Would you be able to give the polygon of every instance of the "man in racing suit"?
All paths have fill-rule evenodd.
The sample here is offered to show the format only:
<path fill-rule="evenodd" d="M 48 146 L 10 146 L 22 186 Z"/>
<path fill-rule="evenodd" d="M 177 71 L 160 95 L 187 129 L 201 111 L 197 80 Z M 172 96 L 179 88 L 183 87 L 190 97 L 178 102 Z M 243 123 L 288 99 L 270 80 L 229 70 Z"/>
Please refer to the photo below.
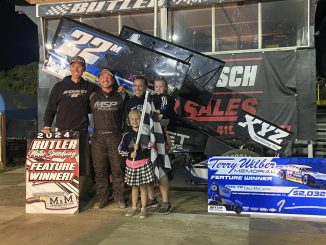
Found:
<path fill-rule="evenodd" d="M 94 93 L 90 96 L 90 105 L 94 121 L 94 134 L 92 138 L 91 150 L 95 174 L 97 201 L 94 207 L 96 209 L 100 209 L 106 206 L 108 202 L 108 175 L 109 163 L 112 174 L 113 197 L 118 208 L 125 208 L 126 206 L 123 193 L 124 189 L 124 174 L 121 165 L 123 161 L 118 152 L 118 148 L 122 135 L 122 128 L 124 105 L 124 101 L 121 95 L 113 87 L 114 80 L 113 75 L 109 69 L 102 69 L 98 77 L 98 79 L 101 90 Z"/>

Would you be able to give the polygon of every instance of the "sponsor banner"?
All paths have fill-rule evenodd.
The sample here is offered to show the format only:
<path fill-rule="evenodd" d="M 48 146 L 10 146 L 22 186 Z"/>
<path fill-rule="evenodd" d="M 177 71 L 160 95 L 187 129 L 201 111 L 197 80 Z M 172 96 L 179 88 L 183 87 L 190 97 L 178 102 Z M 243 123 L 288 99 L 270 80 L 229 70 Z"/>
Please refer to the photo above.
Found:
<path fill-rule="evenodd" d="M 239 114 L 238 119 L 235 124 L 233 130 L 237 133 L 253 140 L 277 152 L 283 152 L 286 148 L 288 144 L 292 139 L 293 134 L 279 127 L 264 120 L 245 111 L 241 111 Z"/>
<path fill-rule="evenodd" d="M 206 124 L 213 128 L 218 134 L 225 138 L 226 137 L 234 138 L 235 134 L 233 128 L 241 110 L 248 112 L 289 131 L 297 135 L 297 111 L 295 67 L 296 56 L 294 51 L 281 51 L 277 52 L 250 53 L 216 56 L 226 62 L 222 72 L 214 90 L 212 98 L 206 107 L 189 100 L 185 101 L 181 99 L 177 101 L 176 106 L 179 113 L 186 117 Z M 311 131 L 311 129 L 305 127 L 304 131 Z M 308 122 L 311 119 L 307 118 Z"/>
<path fill-rule="evenodd" d="M 26 161 L 26 213 L 42 213 L 71 214 L 78 213 L 79 209 L 79 132 L 66 131 L 68 132 L 57 132 L 49 134 L 44 134 L 39 132 L 31 133 L 28 143 L 28 147 Z"/>
<path fill-rule="evenodd" d="M 307 215 L 315 215 L 326 216 L 326 159 L 318 158 L 253 158 L 247 157 L 243 158 L 237 157 L 213 157 L 208 160 L 208 212 L 225 213 L 245 213 Z"/>
<path fill-rule="evenodd" d="M 43 5 L 37 5 L 37 17 L 54 16 L 82 15 L 99 14 L 105 14 L 113 12 L 124 11 L 136 10 L 149 9 L 153 9 L 156 0 L 111 0 L 107 1 L 83 1 L 67 3 L 59 3 Z M 162 6 L 163 1 L 158 0 L 158 7 Z"/>
<path fill-rule="evenodd" d="M 43 67 L 43 71 L 61 78 L 70 74 L 70 69 L 69 60 L 73 57 L 78 55 L 84 58 L 87 64 L 84 77 L 89 80 L 95 82 L 99 73 L 102 68 L 107 68 L 112 70 L 119 85 L 125 85 L 131 89 L 134 76 L 146 74 L 147 79 L 151 81 L 160 76 L 164 76 L 169 84 L 178 91 L 180 89 L 187 74 L 189 67 L 188 63 L 179 59 L 162 54 L 150 49 L 131 42 L 81 23 L 67 18 L 62 18 L 53 41 L 53 49 L 48 52 L 48 58 Z"/>

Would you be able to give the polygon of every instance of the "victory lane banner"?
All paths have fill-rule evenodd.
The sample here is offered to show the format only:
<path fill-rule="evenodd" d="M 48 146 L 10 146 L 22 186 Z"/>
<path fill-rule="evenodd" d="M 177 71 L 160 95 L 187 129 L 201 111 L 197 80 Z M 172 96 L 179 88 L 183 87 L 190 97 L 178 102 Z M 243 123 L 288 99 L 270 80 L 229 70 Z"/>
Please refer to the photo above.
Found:
<path fill-rule="evenodd" d="M 28 139 L 28 143 L 26 161 L 26 213 L 43 213 L 66 214 L 71 214 L 78 213 L 79 209 L 79 133 L 72 131 L 65 131 L 46 134 L 39 132 L 32 132 Z"/>
<path fill-rule="evenodd" d="M 232 213 L 282 215 L 292 215 L 297 216 L 308 215 L 326 217 L 326 159 L 322 158 L 284 158 L 244 157 L 211 157 L 208 162 L 208 212 L 217 213 Z"/>

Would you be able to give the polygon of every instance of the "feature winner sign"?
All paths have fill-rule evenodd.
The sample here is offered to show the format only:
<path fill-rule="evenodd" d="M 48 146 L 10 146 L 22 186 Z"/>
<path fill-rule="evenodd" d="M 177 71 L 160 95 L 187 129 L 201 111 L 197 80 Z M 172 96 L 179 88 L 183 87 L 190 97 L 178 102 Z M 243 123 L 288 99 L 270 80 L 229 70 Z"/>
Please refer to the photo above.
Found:
<path fill-rule="evenodd" d="M 79 179 L 79 132 L 67 131 L 69 132 L 57 132 L 49 134 L 45 134 L 38 132 L 32 133 L 31 138 L 29 142 L 26 160 L 26 213 L 48 213 L 69 214 L 78 213 Z"/>
<path fill-rule="evenodd" d="M 283 158 L 249 157 L 211 157 L 208 162 L 208 212 L 223 213 L 248 213 L 292 215 L 313 215 L 326 217 L 326 159 L 320 158 Z"/>

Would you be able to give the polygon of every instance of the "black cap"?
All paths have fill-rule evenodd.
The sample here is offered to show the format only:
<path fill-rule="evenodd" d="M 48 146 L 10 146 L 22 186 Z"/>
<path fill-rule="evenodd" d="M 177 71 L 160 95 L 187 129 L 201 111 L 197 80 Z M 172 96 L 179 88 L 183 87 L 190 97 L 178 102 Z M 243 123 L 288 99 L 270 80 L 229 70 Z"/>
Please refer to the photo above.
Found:
<path fill-rule="evenodd" d="M 102 74 L 106 73 L 112 76 L 113 77 L 114 77 L 113 73 L 108 69 L 107 68 L 103 68 L 103 70 L 102 68 L 98 76 L 99 78 Z"/>
<path fill-rule="evenodd" d="M 84 69 L 86 65 L 85 59 L 79 56 L 75 56 L 73 57 L 72 57 L 70 61 L 70 65 L 73 63 L 78 62 L 83 65 Z"/>

